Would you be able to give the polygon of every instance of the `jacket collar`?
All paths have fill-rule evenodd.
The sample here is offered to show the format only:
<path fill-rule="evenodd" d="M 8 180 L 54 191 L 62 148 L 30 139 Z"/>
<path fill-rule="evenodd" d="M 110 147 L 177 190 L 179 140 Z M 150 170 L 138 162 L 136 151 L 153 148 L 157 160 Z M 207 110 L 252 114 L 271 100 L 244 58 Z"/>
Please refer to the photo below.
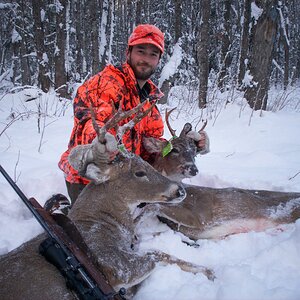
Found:
<path fill-rule="evenodd" d="M 132 85 L 134 85 L 134 90 L 137 95 L 139 94 L 138 90 L 137 85 L 138 84 L 133 71 L 131 67 L 128 63 L 124 63 L 122 66 L 122 69 L 125 76 L 126 83 L 130 85 L 132 89 Z M 148 81 L 147 79 L 147 83 L 150 87 L 149 98 L 150 102 L 152 100 L 156 100 L 156 101 L 163 97 L 164 95 L 156 85 L 149 79 Z"/>

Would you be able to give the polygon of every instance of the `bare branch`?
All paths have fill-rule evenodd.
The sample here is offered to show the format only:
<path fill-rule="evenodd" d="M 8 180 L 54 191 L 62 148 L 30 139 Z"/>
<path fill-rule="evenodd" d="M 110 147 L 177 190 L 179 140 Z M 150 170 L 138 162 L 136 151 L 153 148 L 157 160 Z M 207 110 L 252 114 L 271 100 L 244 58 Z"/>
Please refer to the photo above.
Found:
<path fill-rule="evenodd" d="M 297 176 L 300 174 L 300 171 L 298 172 L 293 176 L 289 178 L 288 179 L 288 180 L 292 180 Z"/>

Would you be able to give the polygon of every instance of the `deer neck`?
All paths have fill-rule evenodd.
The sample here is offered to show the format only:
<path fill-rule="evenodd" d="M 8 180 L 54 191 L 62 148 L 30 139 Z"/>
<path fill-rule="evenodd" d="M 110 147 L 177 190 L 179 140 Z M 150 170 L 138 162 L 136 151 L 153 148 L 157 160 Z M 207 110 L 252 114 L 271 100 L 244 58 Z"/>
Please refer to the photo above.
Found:
<path fill-rule="evenodd" d="M 126 204 L 126 199 L 123 201 L 118 200 L 124 195 L 120 195 L 120 191 L 114 184 L 114 182 L 109 182 L 99 185 L 95 185 L 91 183 L 84 191 L 80 196 L 74 205 L 70 213 L 70 217 L 77 223 L 84 224 L 91 223 L 95 224 L 108 222 L 107 223 L 113 226 L 118 223 L 121 227 L 122 226 L 129 228 L 133 228 L 134 225 L 131 216 L 131 212 L 130 208 Z"/>
<path fill-rule="evenodd" d="M 161 153 L 157 153 L 155 156 L 154 160 L 152 164 L 153 168 L 155 169 L 164 176 L 168 177 L 168 175 L 165 170 L 164 167 L 164 160 L 161 155 Z"/>

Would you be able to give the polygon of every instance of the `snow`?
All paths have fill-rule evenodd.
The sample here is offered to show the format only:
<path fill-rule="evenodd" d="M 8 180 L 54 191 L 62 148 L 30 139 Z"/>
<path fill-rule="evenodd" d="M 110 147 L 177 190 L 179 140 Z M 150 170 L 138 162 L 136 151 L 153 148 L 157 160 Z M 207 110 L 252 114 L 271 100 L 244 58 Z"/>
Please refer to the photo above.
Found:
<path fill-rule="evenodd" d="M 257 85 L 257 82 L 253 82 L 253 77 L 250 73 L 250 70 L 246 70 L 245 72 L 244 79 L 242 81 L 244 87 L 252 87 Z"/>
<path fill-rule="evenodd" d="M 251 2 L 251 17 L 255 19 L 257 21 L 262 14 L 263 13 L 263 9 L 262 9 L 257 6 L 255 2 Z"/>
<path fill-rule="evenodd" d="M 192 184 L 219 188 L 232 186 L 242 188 L 300 192 L 300 141 L 299 136 L 300 120 L 299 101 L 300 92 L 297 88 L 287 93 L 286 97 L 276 98 L 282 91 L 271 91 L 269 107 L 282 107 L 281 111 L 252 111 L 237 92 L 232 99 L 227 94 L 216 94 L 214 100 L 205 111 L 197 109 L 197 104 L 182 96 L 191 94 L 184 91 L 184 87 L 177 87 L 171 91 L 171 97 L 167 106 L 158 105 L 162 113 L 167 108 L 178 106 L 177 112 L 171 118 L 171 124 L 179 133 L 184 123 L 188 121 L 200 128 L 202 120 L 208 119 L 206 130 L 210 137 L 211 153 L 195 159 L 200 172 L 196 177 L 184 180 Z M 161 299 L 191 300 L 196 299 L 230 300 L 265 299 L 292 300 L 300 299 L 300 220 L 293 224 L 286 224 L 261 232 L 251 232 L 233 235 L 221 240 L 209 240 L 205 239 L 197 241 L 198 247 L 191 247 L 182 242 L 182 236 L 156 221 L 150 221 L 144 230 L 141 249 L 159 249 L 178 257 L 214 269 L 216 281 L 209 281 L 203 274 L 192 274 L 184 272 L 175 266 L 158 266 L 150 277 L 145 280 L 134 300 Z M 45 94 L 33 89 L 26 89 L 12 94 L 1 95 L 0 100 L 0 161 L 2 165 L 28 197 L 35 197 L 42 205 L 52 194 L 59 193 L 67 194 L 62 172 L 58 169 L 57 164 L 61 154 L 66 148 L 73 124 L 71 103 L 67 101 L 59 101 L 52 92 Z M 0 176 L 0 254 L 6 253 L 17 247 L 42 231 L 41 227 L 2 176 Z M 162 234 L 154 237 L 146 232 L 150 229 L 160 228 L 164 230 Z M 274 105 L 275 101 L 286 101 L 282 105 Z M 37 99 L 28 102 L 24 101 L 33 97 Z M 165 137 L 170 139 L 170 135 L 166 130 Z M 38 134 L 38 119 L 41 127 Z M 230 103 L 224 104 L 230 98 Z M 10 124 L 3 133 L 7 124 Z"/>
<path fill-rule="evenodd" d="M 176 72 L 182 60 L 183 53 L 181 52 L 183 51 L 181 47 L 181 41 L 179 40 L 175 45 L 173 51 L 173 52 L 170 58 L 163 68 L 161 72 L 161 73 L 158 86 L 159 86 L 160 89 L 161 87 L 164 82 L 165 81 L 170 79 Z"/>
<path fill-rule="evenodd" d="M 19 33 L 16 29 L 17 28 L 13 28 L 12 32 L 12 36 L 11 40 L 12 38 L 12 43 L 17 43 L 21 41 L 22 39 L 21 35 Z"/>

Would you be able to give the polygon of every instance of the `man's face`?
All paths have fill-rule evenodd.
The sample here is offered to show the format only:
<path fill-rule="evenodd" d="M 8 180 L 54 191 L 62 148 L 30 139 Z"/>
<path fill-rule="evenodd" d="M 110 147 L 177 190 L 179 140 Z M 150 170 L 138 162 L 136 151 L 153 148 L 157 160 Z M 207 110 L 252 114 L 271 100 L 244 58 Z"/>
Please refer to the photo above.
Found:
<path fill-rule="evenodd" d="M 159 62 L 160 56 L 160 50 L 152 44 L 139 44 L 141 45 L 136 45 L 132 47 L 127 56 L 127 60 L 129 64 L 133 70 L 137 80 L 145 80 L 149 79 L 154 72 Z"/>

